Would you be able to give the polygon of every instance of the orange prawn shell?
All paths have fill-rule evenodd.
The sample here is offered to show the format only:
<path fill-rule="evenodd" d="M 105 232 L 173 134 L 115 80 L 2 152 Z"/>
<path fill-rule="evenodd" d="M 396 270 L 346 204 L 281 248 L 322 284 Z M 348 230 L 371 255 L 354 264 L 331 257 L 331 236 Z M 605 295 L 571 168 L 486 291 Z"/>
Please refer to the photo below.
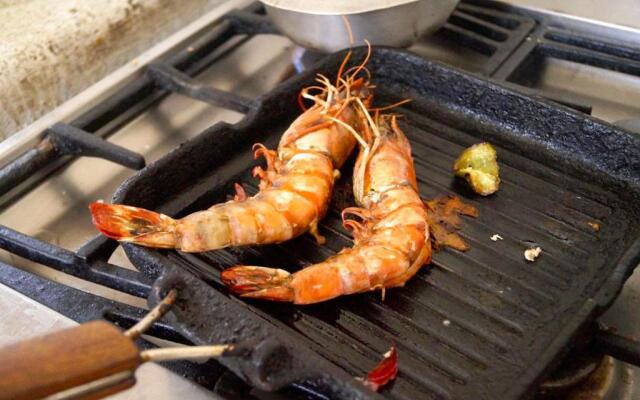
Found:
<path fill-rule="evenodd" d="M 295 143 L 295 149 L 299 150 L 314 151 L 320 151 L 330 156 L 334 164 L 339 166 L 342 165 L 351 154 L 357 140 L 351 134 L 344 135 L 345 128 L 327 119 L 332 114 L 326 111 L 320 106 L 314 106 L 306 111 L 301 117 L 297 119 L 283 135 L 278 148 L 278 152 L 286 158 L 290 147 Z M 351 107 L 343 108 L 337 118 L 349 125 L 356 125 L 356 114 Z M 310 130 L 316 126 L 322 127 L 319 129 Z M 300 131 L 307 133 L 301 136 Z"/>
<path fill-rule="evenodd" d="M 354 192 L 357 204 L 367 207 L 365 196 L 375 196 L 394 186 L 408 184 L 414 191 L 419 201 L 417 180 L 410 144 L 407 138 L 400 130 L 394 120 L 391 128 L 381 126 L 377 128 L 383 131 L 380 137 L 376 138 L 369 152 L 361 150 L 358 155 L 354 169 Z M 382 209 L 390 209 L 388 203 Z"/>

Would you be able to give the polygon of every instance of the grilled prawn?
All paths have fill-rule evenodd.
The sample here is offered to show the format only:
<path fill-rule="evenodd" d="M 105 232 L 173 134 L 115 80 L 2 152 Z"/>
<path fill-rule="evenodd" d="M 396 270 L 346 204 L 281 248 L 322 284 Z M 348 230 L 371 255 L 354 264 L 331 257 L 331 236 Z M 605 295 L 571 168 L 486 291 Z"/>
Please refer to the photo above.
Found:
<path fill-rule="evenodd" d="M 354 246 L 343 250 L 325 261 L 305 268 L 292 274 L 284 270 L 252 266 L 238 266 L 222 271 L 222 280 L 235 292 L 247 297 L 306 304 L 324 301 L 338 296 L 373 290 L 402 286 L 425 264 L 430 262 L 432 251 L 429 222 L 444 223 L 457 217 L 457 213 L 475 215 L 475 209 L 465 205 L 456 198 L 446 198 L 425 204 L 418 193 L 415 171 L 409 142 L 397 125 L 395 116 L 379 116 L 374 124 L 366 110 L 362 110 L 369 122 L 370 129 L 364 129 L 364 137 L 359 138 L 362 144 L 354 171 L 354 195 L 359 207 L 348 208 L 343 211 L 344 226 L 351 229 L 354 237 Z M 452 240 L 452 234 L 446 227 L 438 231 L 438 237 L 450 239 L 445 245 L 454 244 L 463 250 L 464 242 Z M 346 219 L 350 215 L 359 219 Z"/>
<path fill-rule="evenodd" d="M 326 77 L 318 75 L 320 85 L 303 89 L 300 96 L 314 101 L 314 105 L 297 118 L 282 136 L 277 151 L 269 150 L 260 144 L 254 145 L 255 157 L 266 157 L 267 168 L 256 167 L 253 172 L 260 180 L 260 192 L 247 199 L 241 186 L 236 185 L 237 194 L 233 200 L 177 219 L 141 208 L 95 202 L 90 205 L 94 224 L 105 235 L 120 241 L 129 242 L 151 247 L 174 248 L 187 252 L 198 252 L 234 246 L 283 242 L 308 231 L 322 244 L 323 240 L 317 230 L 317 223 L 325 214 L 339 169 L 355 147 L 356 140 L 350 130 L 358 124 L 360 108 L 368 106 L 371 96 L 371 87 L 366 79 L 359 76 L 368 58 L 359 66 L 342 73 L 350 55 L 348 54 L 339 70 L 337 82 L 333 84 Z M 319 94 L 311 95 L 310 90 L 320 90 Z"/>

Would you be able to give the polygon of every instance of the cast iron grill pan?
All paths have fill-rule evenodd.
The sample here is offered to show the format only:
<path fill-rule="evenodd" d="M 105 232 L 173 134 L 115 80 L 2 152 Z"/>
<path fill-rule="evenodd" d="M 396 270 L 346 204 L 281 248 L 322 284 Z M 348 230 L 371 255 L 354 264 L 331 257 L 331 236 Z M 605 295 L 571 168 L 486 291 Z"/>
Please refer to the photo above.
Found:
<path fill-rule="evenodd" d="M 258 315 L 354 377 L 364 376 L 394 341 L 399 349 L 400 367 L 398 379 L 381 393 L 388 398 L 481 399 L 513 399 L 527 397 L 568 347 L 573 337 L 610 304 L 639 260 L 638 207 L 640 180 L 640 140 L 631 134 L 584 115 L 507 90 L 501 86 L 398 50 L 375 48 L 370 65 L 379 105 L 410 97 L 413 101 L 395 112 L 402 114 L 401 127 L 411 141 L 421 194 L 426 198 L 444 194 L 456 194 L 479 209 L 478 219 L 466 219 L 462 233 L 472 248 L 466 253 L 446 249 L 436 254 L 432 264 L 423 268 L 404 288 L 388 290 L 383 302 L 379 292 L 351 296 L 308 307 L 235 299 L 219 281 L 219 271 L 237 263 L 281 267 L 292 271 L 324 259 L 350 244 L 350 237 L 341 225 L 339 210 L 353 204 L 350 164 L 345 167 L 321 230 L 328 240 L 325 246 L 317 246 L 309 234 L 284 244 L 191 254 L 125 245 L 126 252 L 138 268 L 155 277 L 176 266 L 205 280 L 207 296 L 230 298 L 248 315 Z M 259 106 L 237 125 L 217 124 L 125 182 L 114 197 L 114 201 L 156 209 L 180 216 L 229 198 L 234 182 L 241 182 L 252 195 L 258 183 L 251 176 L 251 143 L 262 142 L 273 148 L 286 127 L 300 112 L 296 102 L 297 91 L 311 82 L 317 71 L 333 77 L 345 53 L 331 55 L 315 68 L 287 82 L 256 101 Z M 503 182 L 498 193 L 485 199 L 473 194 L 451 171 L 454 159 L 466 146 L 486 140 L 496 145 Z M 234 334 L 206 320 L 206 303 L 173 317 L 172 323 L 195 343 L 210 340 L 209 329 L 219 337 L 233 340 Z M 535 263 L 524 261 L 523 250 L 539 245 L 544 251 Z M 365 50 L 356 48 L 354 60 L 361 60 Z M 245 315 L 226 316 L 241 324 Z M 600 224 L 598 233 L 588 223 Z M 490 240 L 497 233 L 503 240 Z"/>

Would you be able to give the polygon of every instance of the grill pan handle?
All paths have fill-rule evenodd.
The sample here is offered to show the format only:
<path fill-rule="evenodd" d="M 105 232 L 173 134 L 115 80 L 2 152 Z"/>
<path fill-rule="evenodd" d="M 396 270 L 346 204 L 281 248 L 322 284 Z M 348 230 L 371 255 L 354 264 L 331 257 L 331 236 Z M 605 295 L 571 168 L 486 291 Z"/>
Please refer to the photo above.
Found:
<path fill-rule="evenodd" d="M 224 357 L 231 357 L 244 354 L 246 350 L 239 346 L 215 345 L 209 346 L 150 349 L 139 351 L 134 342 L 168 311 L 175 301 L 178 293 L 172 289 L 161 301 L 133 326 L 124 332 L 115 326 L 104 321 L 95 321 L 0 348 L 0 400 L 11 400 L 34 399 L 59 400 L 98 399 L 131 387 L 135 382 L 134 372 L 143 362 Z"/>
<path fill-rule="evenodd" d="M 132 340 L 113 325 L 103 321 L 95 321 L 0 348 L 0 400 L 13 400 L 43 398 L 49 396 L 56 399 L 98 399 L 131 387 L 135 382 L 134 371 L 141 363 L 140 353 Z"/>

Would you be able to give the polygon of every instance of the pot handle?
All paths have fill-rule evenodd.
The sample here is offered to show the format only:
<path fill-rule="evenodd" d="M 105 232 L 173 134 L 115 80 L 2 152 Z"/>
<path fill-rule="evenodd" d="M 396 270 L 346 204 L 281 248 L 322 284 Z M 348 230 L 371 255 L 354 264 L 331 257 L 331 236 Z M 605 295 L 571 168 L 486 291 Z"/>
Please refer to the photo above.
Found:
<path fill-rule="evenodd" d="M 14 400 L 42 398 L 49 396 L 55 399 L 98 399 L 131 387 L 135 382 L 134 371 L 141 363 L 140 353 L 133 341 L 115 326 L 104 321 L 93 321 L 79 326 L 27 340 L 0 348 L 0 400 L 10 399 Z"/>

